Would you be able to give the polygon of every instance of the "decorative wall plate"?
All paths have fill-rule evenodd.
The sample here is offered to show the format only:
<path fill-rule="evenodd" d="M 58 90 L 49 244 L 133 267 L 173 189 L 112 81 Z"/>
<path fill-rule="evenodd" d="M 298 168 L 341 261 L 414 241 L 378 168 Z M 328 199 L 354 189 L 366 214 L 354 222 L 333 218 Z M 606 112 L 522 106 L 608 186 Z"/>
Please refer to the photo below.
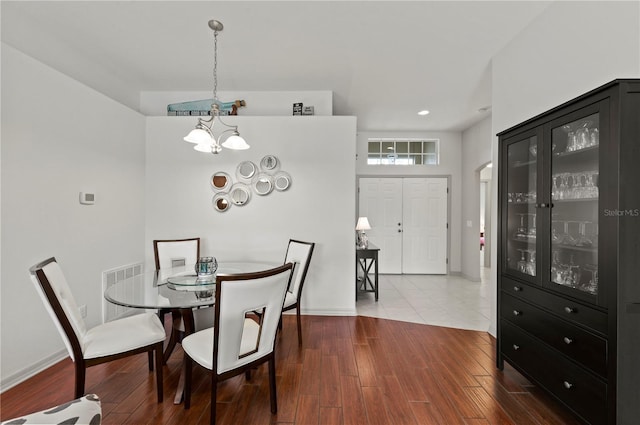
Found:
<path fill-rule="evenodd" d="M 214 191 L 218 192 L 221 191 L 227 191 L 232 185 L 232 181 L 230 175 L 224 172 L 217 172 L 212 175 L 210 182 Z"/>
<path fill-rule="evenodd" d="M 257 165 L 250 161 L 243 161 L 237 166 L 236 173 L 238 180 L 245 182 L 250 182 L 254 177 L 258 171 Z"/>
<path fill-rule="evenodd" d="M 237 206 L 242 206 L 249 202 L 251 198 L 250 186 L 243 183 L 235 183 L 229 193 L 229 197 L 232 203 Z"/>
<path fill-rule="evenodd" d="M 274 187 L 273 181 L 273 177 L 271 175 L 264 173 L 259 173 L 253 180 L 252 184 L 255 192 L 259 195 L 263 196 L 271 193 Z"/>
<path fill-rule="evenodd" d="M 291 183 L 291 176 L 287 173 L 283 171 L 280 171 L 274 175 L 274 188 L 278 191 L 284 191 L 288 189 L 290 187 Z"/>
<path fill-rule="evenodd" d="M 213 196 L 212 201 L 213 205 L 216 210 L 220 212 L 224 212 L 228 210 L 231 206 L 231 202 L 229 198 L 229 194 L 226 192 L 219 192 Z"/>
<path fill-rule="evenodd" d="M 262 170 L 263 171 L 272 173 L 278 169 L 280 164 L 278 159 L 276 156 L 272 155 L 267 155 L 262 158 L 262 159 L 260 163 L 260 166 Z"/>

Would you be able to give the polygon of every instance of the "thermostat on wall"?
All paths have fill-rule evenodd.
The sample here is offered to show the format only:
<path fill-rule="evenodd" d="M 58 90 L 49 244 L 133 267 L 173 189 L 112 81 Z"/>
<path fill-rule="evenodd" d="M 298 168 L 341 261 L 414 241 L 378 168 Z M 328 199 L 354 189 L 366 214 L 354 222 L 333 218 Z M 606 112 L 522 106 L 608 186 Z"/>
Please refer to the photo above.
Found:
<path fill-rule="evenodd" d="M 95 202 L 95 195 L 94 193 L 80 192 L 80 194 L 79 198 L 80 204 L 89 205 L 93 205 Z"/>

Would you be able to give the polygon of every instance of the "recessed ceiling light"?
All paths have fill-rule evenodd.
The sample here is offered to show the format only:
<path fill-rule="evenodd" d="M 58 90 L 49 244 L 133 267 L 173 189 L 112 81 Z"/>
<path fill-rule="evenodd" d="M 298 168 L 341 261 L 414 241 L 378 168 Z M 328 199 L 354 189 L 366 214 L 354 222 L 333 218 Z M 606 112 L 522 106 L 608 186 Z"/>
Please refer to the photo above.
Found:
<path fill-rule="evenodd" d="M 424 116 L 429 114 L 429 111 L 427 110 L 423 110 L 419 112 L 418 111 L 418 115 Z"/>

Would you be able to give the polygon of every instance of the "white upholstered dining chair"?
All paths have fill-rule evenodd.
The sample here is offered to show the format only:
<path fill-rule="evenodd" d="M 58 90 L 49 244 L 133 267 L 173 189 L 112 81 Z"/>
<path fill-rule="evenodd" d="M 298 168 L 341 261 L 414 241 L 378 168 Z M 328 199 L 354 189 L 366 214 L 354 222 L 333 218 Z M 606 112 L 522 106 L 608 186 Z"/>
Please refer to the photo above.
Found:
<path fill-rule="evenodd" d="M 216 424 L 216 410 L 217 383 L 247 371 L 263 363 L 268 361 L 271 413 L 277 413 L 277 405 L 275 371 L 275 341 L 285 295 L 291 280 L 294 264 L 288 263 L 273 269 L 257 272 L 240 274 L 218 275 L 216 281 L 215 326 L 187 336 L 183 339 L 185 382 L 185 409 L 190 409 L 192 373 L 192 365 L 194 361 L 211 373 L 211 411 L 210 424 Z"/>
<path fill-rule="evenodd" d="M 145 313 L 118 319 L 87 329 L 73 295 L 56 258 L 52 257 L 31 267 L 29 271 L 36 289 L 62 337 L 75 367 L 75 397 L 79 398 L 84 395 L 86 368 L 103 363 L 140 353 L 148 353 L 151 361 L 151 353 L 155 353 L 155 364 L 158 402 L 162 402 L 163 394 L 162 354 L 165 331 L 157 316 L 152 313 Z M 153 369 L 150 361 L 149 370 Z"/>
<path fill-rule="evenodd" d="M 165 270 L 174 267 L 195 265 L 200 255 L 200 238 L 189 238 L 185 239 L 163 240 L 154 240 L 153 243 L 156 270 Z M 172 329 L 167 346 L 165 350 L 165 361 L 169 357 L 175 346 L 175 344 L 181 341 L 185 332 L 185 318 L 177 311 L 172 311 L 173 322 Z M 195 332 L 213 326 L 213 312 L 212 307 L 192 309 L 193 328 Z M 163 316 L 169 311 L 161 310 L 159 313 L 164 324 Z"/>
<path fill-rule="evenodd" d="M 300 307 L 303 287 L 306 277 L 315 245 L 315 243 L 301 241 L 299 240 L 290 239 L 285 257 L 285 263 L 291 262 L 296 264 L 294 275 L 290 287 L 288 288 L 284 303 L 283 311 L 290 310 L 296 308 L 298 339 L 299 345 L 302 345 L 302 333 L 301 326 Z"/>

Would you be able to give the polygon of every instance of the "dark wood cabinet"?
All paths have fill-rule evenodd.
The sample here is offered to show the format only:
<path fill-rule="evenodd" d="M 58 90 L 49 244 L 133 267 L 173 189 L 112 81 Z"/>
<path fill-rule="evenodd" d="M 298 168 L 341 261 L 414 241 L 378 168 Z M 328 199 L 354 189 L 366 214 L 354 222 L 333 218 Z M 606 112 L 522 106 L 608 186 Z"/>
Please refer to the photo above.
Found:
<path fill-rule="evenodd" d="M 562 403 L 586 424 L 640 424 L 640 80 L 616 80 L 499 134 L 499 209 L 497 366 L 501 369 L 506 361 Z"/>

